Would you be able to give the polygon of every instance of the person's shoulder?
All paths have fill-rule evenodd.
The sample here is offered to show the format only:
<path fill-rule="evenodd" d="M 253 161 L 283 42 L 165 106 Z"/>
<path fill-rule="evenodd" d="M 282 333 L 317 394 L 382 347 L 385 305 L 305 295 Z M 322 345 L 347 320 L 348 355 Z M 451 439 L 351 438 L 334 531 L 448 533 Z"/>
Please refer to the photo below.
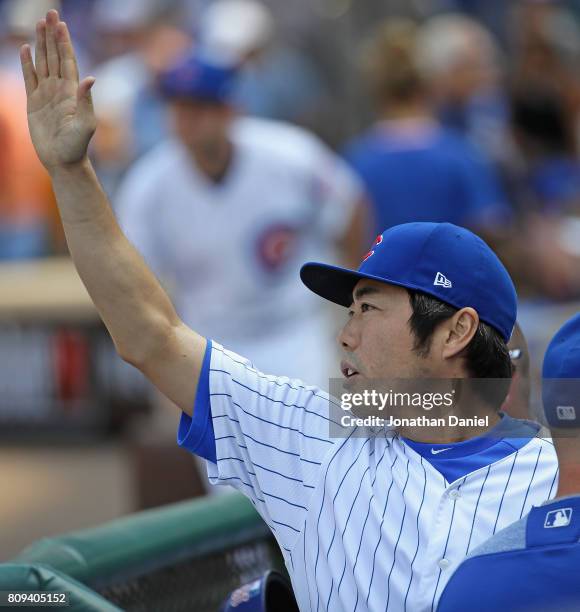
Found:
<path fill-rule="evenodd" d="M 516 440 L 527 441 L 521 448 L 529 453 L 533 455 L 537 454 L 541 459 L 541 465 L 545 467 L 557 466 L 558 461 L 556 452 L 553 441 L 550 437 L 550 432 L 541 424 L 533 420 L 516 418 L 510 416 L 506 414 L 504 418 L 506 424 L 503 430 L 502 437 L 509 442 Z"/>
<path fill-rule="evenodd" d="M 133 182 L 138 181 L 150 185 L 155 184 L 162 180 L 165 181 L 169 173 L 173 173 L 177 171 L 183 158 L 183 148 L 177 140 L 170 138 L 161 142 L 145 153 L 134 162 L 128 170 L 125 178 L 125 182 Z"/>
<path fill-rule="evenodd" d="M 295 408 L 308 422 L 311 435 L 316 430 L 321 435 L 328 432 L 330 420 L 342 431 L 340 423 L 334 419 L 333 413 L 338 412 L 340 407 L 339 400 L 323 389 L 296 378 L 269 374 L 258 369 L 249 359 L 227 348 L 212 339 L 211 346 L 212 372 L 217 381 L 218 377 L 233 382 L 246 393 L 251 393 L 256 401 L 284 405 L 289 408 Z"/>
<path fill-rule="evenodd" d="M 267 157 L 273 162 L 282 162 L 302 165 L 309 162 L 324 150 L 325 146 L 319 138 L 311 132 L 302 127 L 281 121 L 252 117 L 239 117 L 232 126 L 232 137 L 235 143 L 250 152 Z"/>
<path fill-rule="evenodd" d="M 160 143 L 144 154 L 133 163 L 126 173 L 114 195 L 113 200 L 115 211 L 123 216 L 142 213 L 147 210 L 151 211 L 155 209 L 167 190 L 167 186 L 176 183 L 171 181 L 182 166 L 183 151 L 179 143 L 173 140 L 168 140 Z"/>
<path fill-rule="evenodd" d="M 455 161 L 460 160 L 464 162 L 482 163 L 484 160 L 484 155 L 477 147 L 460 132 L 454 129 L 441 126 L 439 130 L 437 137 L 434 141 L 434 147 L 438 152 L 439 155 L 446 155 Z"/>
<path fill-rule="evenodd" d="M 233 128 L 233 134 L 236 139 L 241 140 L 249 139 L 261 143 L 276 144 L 271 142 L 271 137 L 280 137 L 290 139 L 300 143 L 311 143 L 317 141 L 317 137 L 311 132 L 305 128 L 288 122 L 277 120 L 251 116 L 240 116 L 234 121 Z"/>
<path fill-rule="evenodd" d="M 570 521 L 574 509 L 580 505 L 580 494 L 553 499 L 531 509 L 530 513 L 499 531 L 473 550 L 467 557 L 468 559 L 508 552 L 529 549 L 528 536 L 529 528 L 528 524 L 531 520 L 535 522 L 535 517 L 539 515 L 541 519 L 540 523 L 542 528 L 562 525 L 550 525 L 549 521 L 551 516 L 558 517 L 557 513 L 565 510 L 569 510 L 569 518 L 563 513 L 564 519 Z"/>
<path fill-rule="evenodd" d="M 466 558 L 470 558 L 516 550 L 522 550 L 526 548 L 526 529 L 528 516 L 525 516 L 499 531 L 473 550 Z"/>

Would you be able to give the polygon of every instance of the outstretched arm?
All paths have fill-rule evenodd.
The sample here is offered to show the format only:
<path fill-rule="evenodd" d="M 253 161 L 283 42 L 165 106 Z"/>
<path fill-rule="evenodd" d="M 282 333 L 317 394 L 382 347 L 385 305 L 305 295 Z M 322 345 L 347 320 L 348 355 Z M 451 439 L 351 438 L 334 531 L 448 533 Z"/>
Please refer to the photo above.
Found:
<path fill-rule="evenodd" d="M 191 415 L 206 342 L 203 338 L 185 326 L 177 316 L 169 299 L 138 253 L 121 231 L 87 156 L 87 148 L 96 126 L 90 93 L 94 80 L 90 76 L 79 82 L 77 64 L 66 24 L 59 20 L 58 12 L 52 10 L 37 24 L 35 62 L 28 45 L 22 46 L 20 54 L 27 95 L 29 129 L 37 154 L 51 176 L 70 252 L 78 272 L 110 334 L 121 357 L 139 368 L 163 393 L 183 410 Z"/>

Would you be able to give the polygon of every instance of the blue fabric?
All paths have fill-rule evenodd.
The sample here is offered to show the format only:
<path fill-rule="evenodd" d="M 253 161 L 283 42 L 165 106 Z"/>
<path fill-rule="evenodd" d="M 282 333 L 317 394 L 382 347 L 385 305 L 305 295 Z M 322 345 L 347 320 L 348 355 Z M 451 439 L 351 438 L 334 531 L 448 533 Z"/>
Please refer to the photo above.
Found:
<path fill-rule="evenodd" d="M 182 412 L 178 428 L 177 439 L 178 445 L 207 460 L 217 463 L 215 437 L 211 415 L 209 379 L 212 346 L 212 342 L 208 339 L 198 383 L 195 401 L 193 409 L 193 418 Z"/>
<path fill-rule="evenodd" d="M 352 303 L 352 289 L 362 277 L 425 292 L 457 308 L 472 307 L 478 312 L 480 319 L 496 328 L 507 342 L 511 336 L 517 315 L 517 297 L 514 285 L 506 269 L 496 255 L 483 240 L 467 229 L 448 223 L 416 222 L 394 226 L 379 235 L 357 271 L 348 270 L 325 264 L 310 262 L 301 268 L 301 278 L 309 288 L 323 297 L 347 307 Z"/>
<path fill-rule="evenodd" d="M 377 229 L 377 233 L 396 225 L 416 221 L 448 222 L 469 227 L 478 227 L 502 224 L 510 215 L 510 210 L 490 166 L 479 155 L 476 150 L 459 135 L 450 130 L 438 127 L 429 132 L 418 143 L 416 135 L 408 136 L 379 125 L 353 142 L 346 150 L 345 157 L 363 180 L 373 205 Z"/>
<path fill-rule="evenodd" d="M 551 503 L 532 509 L 527 519 L 526 530 L 526 547 L 530 548 L 562 544 L 577 543 L 580 539 L 580 496 L 557 500 Z"/>
<path fill-rule="evenodd" d="M 492 610 L 560 612 L 580 609 L 580 581 L 577 576 L 580 565 L 580 496 L 558 500 L 531 510 L 527 523 L 527 548 L 475 556 L 465 560 L 454 573 L 442 594 L 437 608 L 438 612 L 453 612 L 464 610 L 487 612 Z M 562 526 L 554 526 L 553 513 L 570 509 L 568 526 L 565 520 L 561 520 Z"/>
<path fill-rule="evenodd" d="M 541 201 L 544 209 L 550 212 L 559 213 L 569 205 L 577 201 L 580 196 L 580 165 L 576 160 L 571 158 L 559 157 L 546 160 L 534 169 L 529 179 L 532 190 Z"/>
<path fill-rule="evenodd" d="M 542 396 L 545 415 L 548 422 L 552 427 L 566 427 L 577 428 L 580 424 L 580 314 L 576 314 L 561 327 L 551 341 L 544 356 L 542 376 L 543 376 Z"/>
<path fill-rule="evenodd" d="M 422 443 L 404 438 L 405 443 L 418 453 L 443 475 L 449 484 L 474 471 L 498 461 L 520 449 L 536 435 L 539 429 L 539 425 L 529 421 L 515 419 L 501 412 L 501 421 L 482 436 L 476 437 L 462 442 L 446 444 L 436 444 Z"/>

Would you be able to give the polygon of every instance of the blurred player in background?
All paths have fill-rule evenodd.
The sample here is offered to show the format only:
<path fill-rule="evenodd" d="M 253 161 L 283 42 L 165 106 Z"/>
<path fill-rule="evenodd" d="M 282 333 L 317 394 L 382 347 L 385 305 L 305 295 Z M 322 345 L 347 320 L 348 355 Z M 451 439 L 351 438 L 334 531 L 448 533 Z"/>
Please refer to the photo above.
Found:
<path fill-rule="evenodd" d="M 492 610 L 508 610 L 515 612 L 571 612 L 580 609 L 580 583 L 577 572 L 580 558 L 580 313 L 563 325 L 553 338 L 545 354 L 543 368 L 543 401 L 546 420 L 552 429 L 552 438 L 559 459 L 559 481 L 553 483 L 557 499 L 539 506 L 533 507 L 528 515 L 499 532 L 471 553 L 455 572 L 442 595 L 437 611 L 446 612 L 467 609 L 477 612 Z"/>
<path fill-rule="evenodd" d="M 436 114 L 443 125 L 462 134 L 484 155 L 494 163 L 502 163 L 508 155 L 513 154 L 509 139 L 509 103 L 502 86 L 503 71 L 501 51 L 492 34 L 479 22 L 463 14 L 452 13 L 435 16 L 428 20 L 419 28 L 417 42 L 418 61 L 430 92 Z"/>
<path fill-rule="evenodd" d="M 164 280 L 184 321 L 245 355 L 270 372 L 304 378 L 326 388 L 332 348 L 332 335 L 324 312 L 315 297 L 304 296 L 298 278 L 299 265 L 308 258 L 335 258 L 333 250 L 336 246 L 343 260 L 354 264 L 361 256 L 365 227 L 363 193 L 358 181 L 346 165 L 311 134 L 297 127 L 268 120 L 238 117 L 230 99 L 235 84 L 236 70 L 210 62 L 196 53 L 184 59 L 164 75 L 162 86 L 168 98 L 175 136 L 159 145 L 135 164 L 119 189 L 116 208 L 122 227 L 160 278 Z"/>
<path fill-rule="evenodd" d="M 376 105 L 379 121 L 347 148 L 346 156 L 365 183 L 374 206 L 377 232 L 394 225 L 411 221 L 445 221 L 479 230 L 493 230 L 510 218 L 510 212 L 489 165 L 474 148 L 461 136 L 444 128 L 437 120 L 431 103 L 429 89 L 418 60 L 417 47 L 417 28 L 411 21 L 398 19 L 383 23 L 367 42 L 363 58 L 363 68 Z"/>

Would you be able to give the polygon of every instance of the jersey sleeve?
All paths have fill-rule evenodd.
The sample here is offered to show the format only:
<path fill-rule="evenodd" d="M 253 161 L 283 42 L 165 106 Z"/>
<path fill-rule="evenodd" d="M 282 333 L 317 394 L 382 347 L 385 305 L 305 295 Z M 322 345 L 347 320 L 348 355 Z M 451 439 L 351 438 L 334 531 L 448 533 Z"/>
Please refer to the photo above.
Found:
<path fill-rule="evenodd" d="M 208 473 L 211 483 L 232 485 L 248 497 L 271 528 L 282 547 L 290 548 L 302 529 L 311 493 L 316 486 L 324 459 L 335 444 L 330 438 L 329 415 L 329 396 L 315 387 L 303 385 L 300 381 L 266 375 L 255 369 L 249 361 L 213 342 L 208 342 L 192 418 L 182 413 L 178 431 L 178 444 L 207 459 Z"/>

